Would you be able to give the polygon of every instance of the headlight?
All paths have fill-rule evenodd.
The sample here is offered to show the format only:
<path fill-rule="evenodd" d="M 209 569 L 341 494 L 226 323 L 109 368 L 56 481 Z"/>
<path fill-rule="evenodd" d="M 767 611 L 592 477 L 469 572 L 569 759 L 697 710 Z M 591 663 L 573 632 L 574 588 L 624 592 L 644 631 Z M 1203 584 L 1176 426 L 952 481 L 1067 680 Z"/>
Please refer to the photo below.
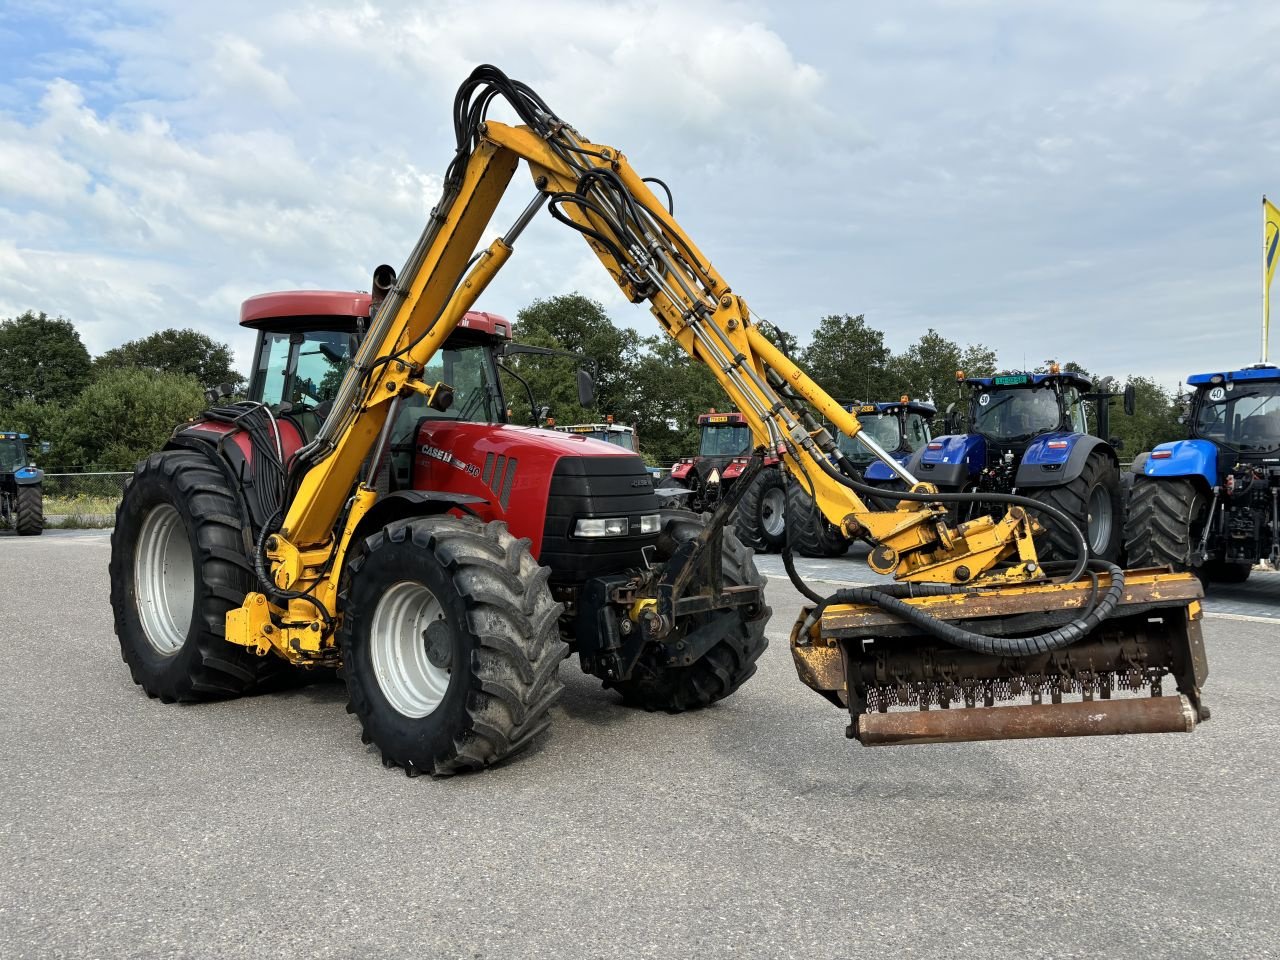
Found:
<path fill-rule="evenodd" d="M 629 524 L 627 518 L 582 518 L 577 521 L 574 530 L 574 536 L 589 538 L 597 538 L 626 536 L 629 531 Z"/>
<path fill-rule="evenodd" d="M 632 531 L 628 518 L 621 518 L 583 518 L 576 521 L 573 532 L 575 537 L 590 538 L 606 538 L 627 536 Z M 660 528 L 660 514 L 652 514 L 639 517 L 639 534 L 656 534 Z"/>

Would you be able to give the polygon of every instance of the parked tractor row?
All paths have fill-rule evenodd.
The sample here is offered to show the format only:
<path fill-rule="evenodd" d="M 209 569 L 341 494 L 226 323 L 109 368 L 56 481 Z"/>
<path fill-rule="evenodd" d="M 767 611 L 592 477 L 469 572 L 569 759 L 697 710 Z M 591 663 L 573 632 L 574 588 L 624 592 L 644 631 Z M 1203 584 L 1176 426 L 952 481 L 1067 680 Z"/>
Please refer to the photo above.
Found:
<path fill-rule="evenodd" d="M 941 436 L 931 434 L 936 407 L 904 396 L 899 401 L 849 404 L 866 434 L 909 473 L 945 492 L 1022 494 L 1071 516 L 1085 533 L 1091 556 L 1132 566 L 1171 566 L 1178 571 L 1194 571 L 1207 581 L 1242 582 L 1261 560 L 1280 568 L 1280 369 L 1266 365 L 1190 377 L 1186 421 L 1189 437 L 1138 454 L 1128 470 L 1121 470 L 1123 442 L 1110 435 L 1111 408 L 1120 400 L 1126 416 L 1135 413 L 1132 387 L 1120 393 L 1096 389 L 1090 377 L 1052 365 L 1046 373 L 1011 372 L 989 377 L 956 377 L 965 399 L 947 409 Z M 770 457 L 737 507 L 738 537 L 757 551 L 781 550 L 785 544 L 802 556 L 829 557 L 844 554 L 851 542 L 817 512 L 801 482 L 784 485 L 777 459 Z M 698 417 L 701 440 L 698 455 L 677 462 L 663 487 L 672 500 L 700 513 L 714 509 L 746 469 L 751 455 L 751 435 L 741 414 L 711 411 Z M 855 438 L 841 437 L 841 449 L 863 472 L 864 482 L 893 491 L 906 489 L 902 479 Z M 1041 556 L 1047 560 L 1071 558 L 1069 533 L 1046 521 Z M 990 505 L 970 505 L 958 519 L 993 510 Z"/>

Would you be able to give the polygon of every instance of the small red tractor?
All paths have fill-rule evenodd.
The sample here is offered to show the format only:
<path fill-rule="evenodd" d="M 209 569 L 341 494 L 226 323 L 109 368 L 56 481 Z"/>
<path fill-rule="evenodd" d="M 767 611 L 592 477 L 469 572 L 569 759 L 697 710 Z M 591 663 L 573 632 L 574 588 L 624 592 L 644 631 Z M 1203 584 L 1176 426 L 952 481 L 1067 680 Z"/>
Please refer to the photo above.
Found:
<path fill-rule="evenodd" d="M 688 509 L 701 513 L 715 509 L 736 485 L 751 460 L 753 443 L 751 429 L 741 413 L 722 413 L 713 411 L 699 416 L 700 446 L 697 456 L 683 458 L 674 465 L 670 476 L 664 484 L 664 490 L 687 489 L 689 494 L 676 494 Z M 777 455 L 765 455 L 763 467 L 740 495 L 734 523 L 738 538 L 746 545 L 759 552 L 781 551 L 786 539 L 786 487 Z"/>

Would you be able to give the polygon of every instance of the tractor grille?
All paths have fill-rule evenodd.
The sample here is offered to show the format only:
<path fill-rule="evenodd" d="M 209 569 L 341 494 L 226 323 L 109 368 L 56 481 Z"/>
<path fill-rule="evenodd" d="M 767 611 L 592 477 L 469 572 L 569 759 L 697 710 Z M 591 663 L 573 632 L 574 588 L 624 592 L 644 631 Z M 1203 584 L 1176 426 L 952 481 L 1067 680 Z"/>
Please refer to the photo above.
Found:
<path fill-rule="evenodd" d="M 577 520 L 583 518 L 628 517 L 632 530 L 637 530 L 640 516 L 659 512 L 659 502 L 642 459 L 628 456 L 566 457 L 559 460 L 550 483 L 540 561 L 551 569 L 553 584 L 578 584 L 589 578 L 643 566 L 642 548 L 656 543 L 657 534 L 594 539 L 572 537 L 572 531 Z"/>

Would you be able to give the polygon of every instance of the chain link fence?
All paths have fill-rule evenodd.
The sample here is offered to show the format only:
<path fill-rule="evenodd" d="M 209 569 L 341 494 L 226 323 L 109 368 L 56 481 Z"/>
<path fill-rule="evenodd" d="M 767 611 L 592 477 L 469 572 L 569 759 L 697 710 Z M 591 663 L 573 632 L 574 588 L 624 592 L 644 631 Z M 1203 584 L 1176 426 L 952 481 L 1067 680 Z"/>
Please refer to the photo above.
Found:
<path fill-rule="evenodd" d="M 85 528 L 114 526 L 116 507 L 121 499 L 126 482 L 132 476 L 132 472 L 46 472 L 43 481 L 45 527 Z"/>

